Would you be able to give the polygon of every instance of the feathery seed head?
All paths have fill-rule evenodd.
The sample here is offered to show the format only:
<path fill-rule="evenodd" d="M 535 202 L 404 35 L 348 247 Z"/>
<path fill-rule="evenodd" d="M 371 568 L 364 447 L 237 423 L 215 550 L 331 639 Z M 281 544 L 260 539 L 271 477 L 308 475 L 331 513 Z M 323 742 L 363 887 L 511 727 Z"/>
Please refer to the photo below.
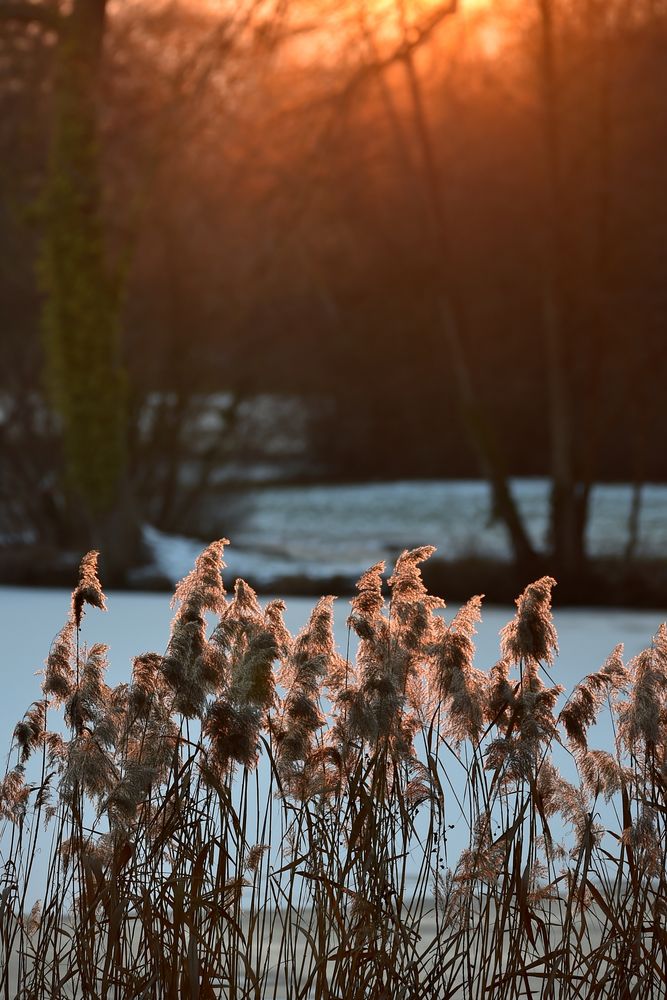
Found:
<path fill-rule="evenodd" d="M 568 740 L 576 752 L 585 752 L 587 748 L 587 730 L 596 720 L 604 699 L 625 685 L 627 678 L 627 672 L 622 660 L 622 652 L 623 648 L 622 644 L 616 646 L 599 671 L 588 675 L 574 690 L 572 695 L 561 712 L 559 718 L 566 730 Z"/>
<path fill-rule="evenodd" d="M 274 637 L 278 658 L 285 659 L 290 653 L 293 641 L 292 637 L 284 622 L 285 601 L 279 600 L 274 600 L 268 603 L 264 611 L 264 617 L 268 628 Z"/>
<path fill-rule="evenodd" d="M 56 703 L 63 703 L 71 694 L 74 686 L 75 676 L 73 665 L 75 624 L 72 620 L 68 620 L 56 637 L 53 643 L 47 659 L 41 688 L 46 696 L 52 695 Z"/>
<path fill-rule="evenodd" d="M 510 664 L 508 660 L 502 659 L 491 668 L 488 685 L 488 700 L 486 706 L 485 721 L 495 725 L 503 731 L 509 723 L 510 713 L 516 703 L 516 685 L 509 682 Z"/>
<path fill-rule="evenodd" d="M 62 783 L 63 796 L 67 802 L 73 801 L 72 797 L 78 789 L 97 799 L 107 796 L 117 781 L 117 772 L 112 758 L 108 751 L 99 744 L 92 733 L 85 729 L 69 743 L 67 748 L 66 767 Z"/>
<path fill-rule="evenodd" d="M 80 625 L 83 613 L 83 607 L 86 603 L 101 610 L 106 610 L 106 598 L 102 590 L 98 575 L 98 563 L 99 553 L 95 551 L 90 551 L 82 558 L 79 569 L 79 582 L 72 594 L 72 619 L 77 629 Z"/>
<path fill-rule="evenodd" d="M 203 733 L 210 740 L 212 761 L 222 773 L 227 773 L 237 763 L 252 769 L 256 766 L 258 759 L 258 744 L 261 721 L 260 712 L 251 705 L 235 706 L 224 699 L 218 699 L 210 705 L 203 722 Z"/>
<path fill-rule="evenodd" d="M 502 656 L 514 664 L 524 660 L 528 666 L 534 668 L 540 661 L 551 665 L 558 651 L 557 636 L 551 613 L 551 592 L 556 583 L 553 578 L 545 576 L 527 587 L 516 601 L 517 611 L 514 619 L 501 630 L 501 646 Z"/>
<path fill-rule="evenodd" d="M 245 870 L 248 872 L 256 872 L 261 864 L 263 856 L 270 848 L 268 844 L 256 844 L 250 848 L 246 856 L 245 863 Z"/>
<path fill-rule="evenodd" d="M 41 900 L 37 900 L 33 905 L 27 919 L 25 927 L 26 933 L 30 936 L 34 935 L 39 929 L 41 925 L 42 913 L 42 904 Z"/>
<path fill-rule="evenodd" d="M 385 562 L 379 562 L 363 573 L 356 584 L 357 594 L 351 601 L 352 612 L 348 619 L 348 625 L 356 630 L 359 626 L 368 633 L 372 633 L 374 623 L 381 613 L 384 606 L 384 599 L 382 593 L 382 575 L 385 570 Z"/>
<path fill-rule="evenodd" d="M 36 701 L 25 714 L 23 718 L 16 726 L 14 732 L 14 737 L 21 751 L 21 762 L 25 763 L 29 758 L 34 750 L 42 743 L 45 737 L 46 721 L 46 707 L 44 701 Z"/>
<path fill-rule="evenodd" d="M 145 653 L 134 658 L 132 662 L 132 683 L 129 690 L 128 707 L 136 716 L 144 716 L 149 714 L 155 699 L 163 695 L 167 689 L 162 671 L 162 656 L 156 653 Z"/>
<path fill-rule="evenodd" d="M 602 794 L 608 803 L 616 793 L 621 791 L 625 778 L 623 770 L 616 758 L 606 751 L 600 750 L 591 750 L 577 754 L 577 764 L 585 789 L 596 797 Z"/>
<path fill-rule="evenodd" d="M 220 614 L 225 608 L 225 593 L 220 569 L 224 568 L 223 555 L 225 546 L 229 544 L 228 539 L 221 539 L 210 544 L 196 560 L 194 569 L 178 583 L 172 601 L 172 606 L 180 604 L 181 608 L 176 617 L 183 615 L 189 618 L 193 615 L 200 615 L 207 611 Z"/>
<path fill-rule="evenodd" d="M 404 550 L 398 558 L 395 565 L 393 573 L 388 582 L 392 590 L 392 599 L 406 597 L 413 599 L 417 597 L 428 597 L 419 566 L 434 554 L 437 549 L 433 546 L 422 546 L 411 550 Z"/>
<path fill-rule="evenodd" d="M 632 752 L 639 750 L 654 753 L 667 745 L 667 644 L 665 628 L 661 626 L 651 645 L 635 657 L 628 666 L 631 685 L 629 698 L 619 706 L 619 734 L 623 743 Z"/>
<path fill-rule="evenodd" d="M 19 765 L 7 773 L 0 783 L 0 817 L 7 819 L 14 823 L 20 823 L 25 816 L 30 790 L 25 781 L 23 765 Z"/>

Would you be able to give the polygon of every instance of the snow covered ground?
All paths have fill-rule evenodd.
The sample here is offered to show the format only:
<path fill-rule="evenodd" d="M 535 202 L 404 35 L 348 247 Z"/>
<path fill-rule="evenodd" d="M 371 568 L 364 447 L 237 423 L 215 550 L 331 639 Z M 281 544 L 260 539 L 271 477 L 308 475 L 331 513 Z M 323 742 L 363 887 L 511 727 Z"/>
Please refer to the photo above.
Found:
<path fill-rule="evenodd" d="M 232 493 L 221 499 L 219 511 L 208 511 L 221 533 L 233 541 L 225 557 L 232 572 L 263 584 L 290 577 L 324 580 L 337 576 L 355 580 L 363 570 L 381 559 L 391 559 L 404 548 L 433 543 L 441 557 L 486 556 L 505 558 L 510 554 L 504 527 L 493 520 L 488 485 L 481 481 L 401 481 L 344 485 L 273 486 Z M 626 484 L 597 486 L 593 492 L 587 544 L 591 555 L 612 555 L 624 552 L 633 490 Z M 647 485 L 643 491 L 637 555 L 667 556 L 667 486 Z M 545 479 L 514 479 L 512 487 L 536 546 L 545 547 L 548 524 L 549 484 Z M 146 537 L 158 569 L 172 581 L 179 579 L 187 570 L 201 545 L 190 540 L 167 537 L 148 527 Z"/>

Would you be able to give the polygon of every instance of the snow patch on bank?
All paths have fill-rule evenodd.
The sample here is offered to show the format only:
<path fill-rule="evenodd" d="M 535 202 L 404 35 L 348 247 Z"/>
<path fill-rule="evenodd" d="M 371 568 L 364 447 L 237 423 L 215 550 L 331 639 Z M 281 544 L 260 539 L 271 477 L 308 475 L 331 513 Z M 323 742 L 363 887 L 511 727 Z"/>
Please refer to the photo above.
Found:
<path fill-rule="evenodd" d="M 233 541 L 226 553 L 227 577 L 244 576 L 264 587 L 290 579 L 322 581 L 338 577 L 353 581 L 368 567 L 381 560 L 392 561 L 403 549 L 425 544 L 435 545 L 441 558 L 489 557 L 502 560 L 511 558 L 505 526 L 493 517 L 492 500 L 488 486 L 484 481 L 440 481 L 276 486 L 235 491 L 226 500 L 223 494 L 213 512 L 217 535 L 227 535 Z M 586 545 L 591 556 L 620 556 L 626 548 L 632 500 L 631 485 L 597 485 L 592 492 Z M 204 545 L 200 541 L 165 534 L 147 525 L 143 537 L 155 566 L 144 571 L 143 580 L 156 573 L 173 583 L 187 573 Z M 643 488 L 636 555 L 667 558 L 667 486 L 647 485 Z M 510 484 L 535 547 L 544 550 L 548 547 L 550 484 L 546 479 L 516 479 Z"/>

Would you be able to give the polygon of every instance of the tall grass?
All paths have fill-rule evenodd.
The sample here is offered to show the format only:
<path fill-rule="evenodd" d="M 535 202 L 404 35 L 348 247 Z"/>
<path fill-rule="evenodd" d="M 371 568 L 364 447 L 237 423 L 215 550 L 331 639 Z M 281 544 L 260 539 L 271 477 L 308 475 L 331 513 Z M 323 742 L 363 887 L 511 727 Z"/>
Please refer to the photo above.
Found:
<path fill-rule="evenodd" d="M 333 598 L 322 598 L 297 637 L 286 629 L 280 600 L 261 607 L 252 589 L 238 580 L 230 598 L 221 584 L 223 540 L 210 545 L 175 591 L 176 610 L 165 652 L 137 655 L 129 682 L 112 688 L 105 683 L 106 646 L 81 644 L 80 627 L 85 605 L 105 608 L 94 552 L 85 557 L 68 619 L 50 648 L 39 698 L 17 725 L 0 796 L 3 823 L 0 896 L 0 996 L 6 998 L 381 998 L 663 998 L 667 995 L 666 862 L 667 632 L 663 626 L 645 651 L 625 665 L 620 647 L 565 700 L 550 676 L 558 645 L 550 608 L 553 579 L 541 578 L 518 597 L 516 616 L 501 632 L 499 661 L 486 673 L 473 667 L 474 635 L 482 600 L 475 596 L 447 623 L 443 602 L 427 593 L 418 566 L 433 550 L 421 548 L 401 555 L 385 590 L 381 563 L 363 574 L 347 620 L 356 655 L 340 655 L 333 640 Z M 604 712 L 613 720 L 615 745 L 594 750 L 589 730 Z M 458 857 L 447 853 L 452 825 L 465 825 L 467 847 Z M 578 780 L 566 781 L 555 764 L 566 755 Z"/>

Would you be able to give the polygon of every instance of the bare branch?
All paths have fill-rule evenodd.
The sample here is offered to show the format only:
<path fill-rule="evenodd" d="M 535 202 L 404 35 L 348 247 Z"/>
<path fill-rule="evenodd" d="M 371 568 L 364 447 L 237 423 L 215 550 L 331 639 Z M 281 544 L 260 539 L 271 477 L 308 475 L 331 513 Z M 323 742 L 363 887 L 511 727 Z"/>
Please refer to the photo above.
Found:
<path fill-rule="evenodd" d="M 396 49 L 385 57 L 373 62 L 363 64 L 347 82 L 344 88 L 338 95 L 338 100 L 345 100 L 352 96 L 353 92 L 369 78 L 381 73 L 385 70 L 398 63 L 403 62 L 408 58 L 427 41 L 441 23 L 458 12 L 459 6 L 458 0 L 451 1 L 438 7 L 428 16 L 413 26 L 410 39 L 404 39 Z"/>

